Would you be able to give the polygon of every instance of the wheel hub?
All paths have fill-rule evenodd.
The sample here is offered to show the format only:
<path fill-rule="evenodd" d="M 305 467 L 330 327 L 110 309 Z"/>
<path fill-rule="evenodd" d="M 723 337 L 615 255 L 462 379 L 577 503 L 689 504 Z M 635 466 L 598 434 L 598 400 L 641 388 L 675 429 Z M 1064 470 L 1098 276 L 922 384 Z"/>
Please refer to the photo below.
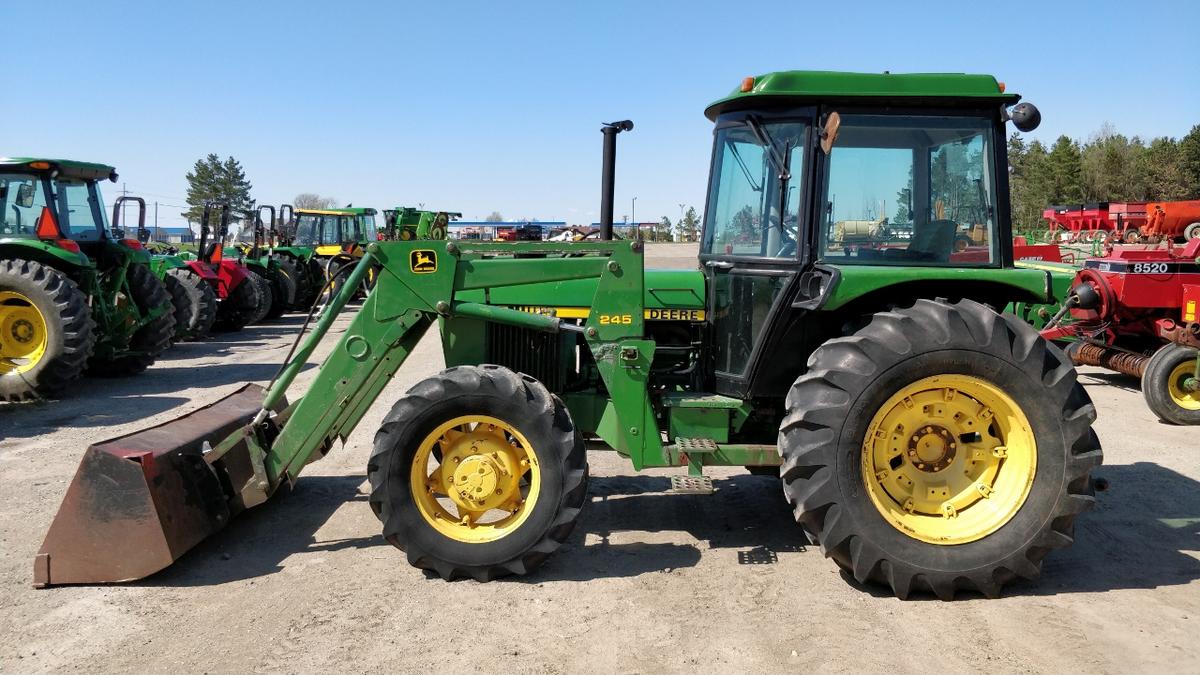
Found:
<path fill-rule="evenodd" d="M 940 472 L 949 466 L 955 458 L 957 445 L 951 432 L 943 426 L 933 425 L 926 425 L 909 439 L 907 454 L 909 460 L 918 470 L 933 473 Z"/>
<path fill-rule="evenodd" d="M 15 341 L 19 343 L 26 344 L 34 340 L 35 330 L 32 323 L 25 319 L 18 319 L 14 324 L 11 333 Z"/>
<path fill-rule="evenodd" d="M 473 455 L 458 463 L 452 474 L 452 491 L 451 498 L 460 505 L 470 510 L 486 510 L 496 507 L 506 499 L 508 473 L 498 460 L 488 455 Z"/>

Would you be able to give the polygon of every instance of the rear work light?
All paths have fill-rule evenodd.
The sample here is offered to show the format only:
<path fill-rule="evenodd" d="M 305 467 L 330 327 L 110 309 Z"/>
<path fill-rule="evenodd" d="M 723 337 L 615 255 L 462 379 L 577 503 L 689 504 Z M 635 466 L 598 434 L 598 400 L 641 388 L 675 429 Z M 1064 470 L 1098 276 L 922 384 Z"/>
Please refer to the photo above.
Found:
<path fill-rule="evenodd" d="M 122 239 L 121 243 L 127 247 L 133 250 L 144 250 L 144 247 L 141 242 L 135 239 Z"/>
<path fill-rule="evenodd" d="M 64 250 L 75 253 L 81 253 L 81 249 L 78 243 L 70 239 L 61 238 L 54 241 L 56 246 Z"/>

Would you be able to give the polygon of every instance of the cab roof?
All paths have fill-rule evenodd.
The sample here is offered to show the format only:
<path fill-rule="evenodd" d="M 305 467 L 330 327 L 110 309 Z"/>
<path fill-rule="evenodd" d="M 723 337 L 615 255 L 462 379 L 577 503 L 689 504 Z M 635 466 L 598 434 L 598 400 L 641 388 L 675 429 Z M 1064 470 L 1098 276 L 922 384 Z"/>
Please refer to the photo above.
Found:
<path fill-rule="evenodd" d="M 729 95 L 709 105 L 705 111 L 706 116 L 713 120 L 724 111 L 761 106 L 782 98 L 794 99 L 883 100 L 906 99 L 911 101 L 990 100 L 1006 104 L 1018 102 L 1020 96 L 1004 93 L 1003 84 L 990 75 L 954 73 L 859 73 L 828 71 L 779 71 L 748 78 Z"/>
<path fill-rule="evenodd" d="M 61 175 L 71 178 L 99 180 L 111 179 L 115 181 L 117 177 L 115 167 L 103 164 L 61 159 L 18 157 L 12 158 L 3 156 L 0 160 L 0 170 L 47 171 L 57 169 Z"/>
<path fill-rule="evenodd" d="M 373 208 L 348 208 L 338 209 L 313 209 L 297 208 L 293 210 L 297 214 L 337 215 L 359 215 L 363 214 L 370 215 L 374 215 L 378 212 Z"/>

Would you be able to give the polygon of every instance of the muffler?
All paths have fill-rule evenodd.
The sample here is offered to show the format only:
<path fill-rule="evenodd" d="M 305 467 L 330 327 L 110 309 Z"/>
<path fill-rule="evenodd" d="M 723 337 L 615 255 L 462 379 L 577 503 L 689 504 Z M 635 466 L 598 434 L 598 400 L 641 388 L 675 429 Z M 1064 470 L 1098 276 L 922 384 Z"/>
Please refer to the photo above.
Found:
<path fill-rule="evenodd" d="M 254 436 L 249 425 L 261 408 L 265 390 L 256 385 L 249 385 L 212 404 L 164 424 L 89 446 L 34 562 L 34 586 L 40 588 L 53 585 L 119 582 L 137 580 L 163 569 L 208 536 L 223 528 L 238 511 L 265 500 L 271 489 L 253 443 Z M 287 404 L 282 399 L 273 409 L 280 412 Z"/>

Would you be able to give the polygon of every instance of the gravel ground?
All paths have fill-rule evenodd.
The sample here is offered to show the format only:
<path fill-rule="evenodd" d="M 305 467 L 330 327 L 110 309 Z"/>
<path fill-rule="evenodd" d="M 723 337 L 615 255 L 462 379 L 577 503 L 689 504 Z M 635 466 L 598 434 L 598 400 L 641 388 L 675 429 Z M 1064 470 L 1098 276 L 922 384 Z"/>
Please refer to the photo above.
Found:
<path fill-rule="evenodd" d="M 1090 369 L 1081 376 L 1101 412 L 1097 426 L 1108 462 L 1097 472 L 1113 485 L 1078 523 L 1076 545 L 1047 559 L 1040 582 L 1009 588 L 1000 600 L 898 601 L 874 589 L 859 589 L 802 539 L 774 480 L 731 469 L 717 472 L 714 496 L 669 496 L 668 470 L 636 474 L 612 453 L 591 452 L 591 501 L 569 543 L 533 576 L 487 583 L 430 579 L 385 542 L 366 502 L 365 467 L 374 431 L 393 400 L 442 365 L 436 340 L 426 338 L 346 444 L 307 469 L 293 491 L 247 513 L 164 572 L 142 582 L 122 586 L 31 589 L 32 560 L 86 445 L 180 415 L 231 392 L 243 381 L 268 381 L 300 321 L 290 316 L 277 323 L 173 349 L 146 374 L 126 380 L 85 379 L 67 400 L 0 408 L 0 668 L 3 672 L 184 670 L 189 672 L 328 671 L 546 672 L 773 671 L 802 668 L 820 671 L 1198 671 L 1200 662 L 1194 634 L 1200 621 L 1200 462 L 1192 430 L 1157 424 L 1132 380 Z M 650 246 L 649 265 L 694 266 L 695 245 Z"/>

